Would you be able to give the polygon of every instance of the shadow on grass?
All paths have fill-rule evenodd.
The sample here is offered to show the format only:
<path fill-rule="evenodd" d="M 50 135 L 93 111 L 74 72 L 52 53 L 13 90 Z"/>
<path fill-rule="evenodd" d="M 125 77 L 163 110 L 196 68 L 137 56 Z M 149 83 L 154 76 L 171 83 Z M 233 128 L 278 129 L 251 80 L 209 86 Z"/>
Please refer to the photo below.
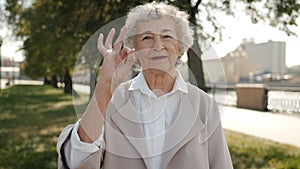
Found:
<path fill-rule="evenodd" d="M 39 168 L 52 169 L 57 168 L 57 166 L 56 162 L 57 158 L 55 150 L 51 149 L 40 152 L 37 152 L 35 146 L 34 148 L 34 144 L 22 144 L 18 146 L 17 145 L 1 148 L 1 155 L 0 159 L 1 163 L 0 168 L 2 167 L 6 169 L 28 169 Z"/>
<path fill-rule="evenodd" d="M 71 95 L 63 94 L 63 91 L 59 89 L 54 89 L 48 86 L 17 85 L 7 89 L 2 92 L 0 98 L 0 149 L 0 168 L 28 169 L 37 168 L 41 169 L 42 168 L 48 169 L 53 168 L 57 168 L 57 156 L 55 147 L 58 135 L 65 126 L 70 123 L 74 123 L 77 119 L 75 113 Z"/>

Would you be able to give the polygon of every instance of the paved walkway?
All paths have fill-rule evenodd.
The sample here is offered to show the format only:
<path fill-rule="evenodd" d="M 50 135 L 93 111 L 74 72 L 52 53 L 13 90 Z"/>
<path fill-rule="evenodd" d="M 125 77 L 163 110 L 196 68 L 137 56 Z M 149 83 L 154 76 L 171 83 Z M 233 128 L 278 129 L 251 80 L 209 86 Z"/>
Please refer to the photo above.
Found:
<path fill-rule="evenodd" d="M 6 87 L 7 80 L 5 79 L 0 79 L 1 80 L 0 87 L 1 89 L 5 89 Z"/>
<path fill-rule="evenodd" d="M 14 84 L 21 84 L 36 85 L 43 85 L 43 81 L 35 80 L 23 80 L 15 79 L 14 82 Z M 5 89 L 6 88 L 10 86 L 6 86 L 6 84 L 8 80 L 6 79 L 1 79 L 1 89 Z"/>
<path fill-rule="evenodd" d="M 272 140 L 278 142 L 292 145 L 300 147 L 300 116 L 296 116 L 263 112 L 233 107 L 220 106 L 221 117 L 223 128 L 255 136 Z"/>

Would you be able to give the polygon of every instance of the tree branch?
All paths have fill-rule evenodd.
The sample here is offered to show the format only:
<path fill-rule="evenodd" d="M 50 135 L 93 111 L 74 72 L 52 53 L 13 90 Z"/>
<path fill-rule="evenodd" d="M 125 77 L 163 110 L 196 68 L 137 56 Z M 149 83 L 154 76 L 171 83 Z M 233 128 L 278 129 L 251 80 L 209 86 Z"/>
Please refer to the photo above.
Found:
<path fill-rule="evenodd" d="M 202 0 L 198 0 L 196 3 L 196 4 L 193 8 L 197 10 L 199 5 L 201 4 Z"/>

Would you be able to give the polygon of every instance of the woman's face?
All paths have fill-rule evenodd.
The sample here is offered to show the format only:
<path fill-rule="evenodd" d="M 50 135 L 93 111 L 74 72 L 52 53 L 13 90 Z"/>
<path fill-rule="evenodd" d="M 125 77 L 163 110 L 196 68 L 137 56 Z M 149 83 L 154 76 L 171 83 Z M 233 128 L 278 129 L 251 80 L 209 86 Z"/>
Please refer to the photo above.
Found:
<path fill-rule="evenodd" d="M 164 17 L 160 19 L 154 19 L 147 22 L 141 21 L 137 23 L 137 34 L 135 38 L 135 43 L 136 57 L 140 62 L 143 70 L 150 69 L 154 69 L 159 70 L 170 73 L 174 73 L 175 69 L 175 66 L 177 59 L 180 54 L 180 40 L 179 42 L 176 29 L 176 25 L 174 20 L 169 18 Z"/>

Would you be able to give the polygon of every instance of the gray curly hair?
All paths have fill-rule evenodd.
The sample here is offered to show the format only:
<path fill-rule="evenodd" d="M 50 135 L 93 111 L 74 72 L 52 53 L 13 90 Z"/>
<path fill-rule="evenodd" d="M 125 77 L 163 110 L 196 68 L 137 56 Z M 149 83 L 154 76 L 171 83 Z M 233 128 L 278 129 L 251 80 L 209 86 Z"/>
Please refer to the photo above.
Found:
<path fill-rule="evenodd" d="M 128 28 L 128 30 L 125 41 L 125 45 L 131 48 L 134 48 L 134 37 L 136 34 L 136 26 L 139 21 L 146 21 L 144 22 L 154 19 L 159 19 L 163 17 L 168 17 L 174 20 L 175 22 L 180 43 L 181 43 L 181 54 L 183 55 L 193 44 L 193 36 L 194 32 L 188 21 L 189 16 L 186 12 L 182 11 L 181 11 L 176 7 L 171 5 L 165 4 L 167 3 L 152 1 L 154 2 L 143 4 L 145 5 L 140 5 L 135 7 L 130 10 L 127 16 L 126 25 Z"/>

